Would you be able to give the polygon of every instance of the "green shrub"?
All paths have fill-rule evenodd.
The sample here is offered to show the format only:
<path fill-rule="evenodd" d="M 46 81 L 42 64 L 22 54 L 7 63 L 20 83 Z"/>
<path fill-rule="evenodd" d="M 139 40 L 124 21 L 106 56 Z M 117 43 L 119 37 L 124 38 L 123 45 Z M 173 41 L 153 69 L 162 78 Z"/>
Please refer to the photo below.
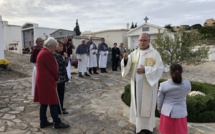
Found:
<path fill-rule="evenodd" d="M 124 93 L 122 95 L 122 99 L 125 104 L 130 107 L 131 95 L 130 88 L 130 84 L 129 84 L 125 86 L 124 89 Z"/>
<path fill-rule="evenodd" d="M 192 87 L 192 91 L 199 91 L 205 93 L 206 96 L 188 96 L 187 99 L 187 104 L 188 116 L 187 118 L 189 122 L 215 122 L 215 85 L 206 83 L 196 82 L 191 82 Z M 124 89 L 124 94 L 123 92 L 122 97 L 123 103 L 124 101 L 126 105 L 130 106 L 130 101 L 131 96 L 130 91 L 130 84 L 127 84 Z M 155 116 L 158 117 L 160 116 L 157 110 L 155 112 Z M 159 83 L 164 81 L 166 80 L 162 79 L 159 82 Z"/>

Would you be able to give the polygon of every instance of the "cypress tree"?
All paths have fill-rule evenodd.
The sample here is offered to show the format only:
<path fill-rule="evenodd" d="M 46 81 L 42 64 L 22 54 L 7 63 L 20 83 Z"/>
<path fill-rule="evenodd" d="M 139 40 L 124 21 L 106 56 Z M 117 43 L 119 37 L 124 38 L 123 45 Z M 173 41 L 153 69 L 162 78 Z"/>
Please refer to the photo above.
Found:
<path fill-rule="evenodd" d="M 137 26 L 137 22 L 134 27 L 135 29 Z"/>
<path fill-rule="evenodd" d="M 131 29 L 135 28 L 134 27 L 133 21 L 132 24 L 130 28 Z"/>
<path fill-rule="evenodd" d="M 79 27 L 78 20 L 76 20 L 76 26 L 74 27 L 74 31 L 75 31 L 77 36 L 81 35 L 80 28 Z"/>

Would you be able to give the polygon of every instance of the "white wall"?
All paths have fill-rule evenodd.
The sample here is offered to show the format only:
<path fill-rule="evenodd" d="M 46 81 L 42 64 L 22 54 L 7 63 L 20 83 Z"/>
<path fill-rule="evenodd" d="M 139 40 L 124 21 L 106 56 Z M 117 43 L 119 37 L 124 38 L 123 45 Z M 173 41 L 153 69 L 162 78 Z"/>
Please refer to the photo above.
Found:
<path fill-rule="evenodd" d="M 156 33 L 157 35 L 160 31 L 161 33 L 164 32 L 165 29 L 158 26 L 156 26 L 149 24 L 145 24 L 137 28 L 132 31 L 129 31 L 127 34 L 128 45 L 128 49 L 133 49 L 137 47 L 138 45 L 138 39 L 140 34 L 143 33 L 148 33 L 150 36 L 150 41 L 151 41 L 156 38 Z M 142 31 L 144 27 L 149 27 L 149 31 Z"/>
<path fill-rule="evenodd" d="M 3 39 L 3 35 L 2 22 L 2 18 L 0 15 L 0 59 L 4 59 L 4 50 Z"/>
<path fill-rule="evenodd" d="M 127 34 L 127 36 L 139 36 L 141 32 L 142 33 L 146 33 L 151 34 L 159 33 L 159 29 L 161 33 L 164 32 L 164 29 L 162 29 L 148 25 L 145 25 L 142 27 L 140 27 L 133 31 Z M 142 31 L 142 28 L 145 27 L 149 27 L 149 31 Z"/>
<path fill-rule="evenodd" d="M 114 43 L 117 43 L 118 48 L 120 44 L 120 43 L 124 43 L 124 47 L 127 47 L 128 45 L 128 41 L 126 36 L 127 32 L 128 31 L 123 30 L 125 31 L 119 31 L 121 30 L 117 31 L 113 30 L 114 31 L 109 30 L 111 31 L 98 32 L 94 33 L 90 34 L 92 33 L 86 34 L 82 34 L 85 36 L 100 37 L 106 38 L 105 39 L 105 41 L 109 48 L 110 47 L 112 48 Z"/>
<path fill-rule="evenodd" d="M 122 43 L 124 43 L 124 47 L 127 48 L 128 48 L 128 40 L 126 34 L 127 36 L 127 32 L 122 32 Z M 119 48 L 119 45 L 118 46 Z"/>
<path fill-rule="evenodd" d="M 209 48 L 210 48 L 209 51 L 208 59 L 205 60 L 208 61 L 215 61 L 215 45 L 210 45 Z M 197 46 L 195 47 L 194 47 L 193 51 L 195 51 L 201 46 Z"/>
<path fill-rule="evenodd" d="M 7 25 L 6 25 L 3 27 L 4 31 L 3 29 L 4 33 L 4 50 L 8 50 L 9 48 L 9 44 L 14 43 L 18 43 L 17 50 L 10 50 L 13 52 L 18 53 L 22 53 L 22 45 L 21 30 L 21 26 Z"/>
<path fill-rule="evenodd" d="M 133 36 L 128 38 L 131 38 L 129 40 L 131 41 L 128 43 L 129 45 L 128 49 L 133 50 L 134 48 L 135 50 L 138 45 L 138 40 L 139 36 Z"/>
<path fill-rule="evenodd" d="M 208 57 L 208 61 L 215 61 L 215 45 L 211 45 L 213 46 L 210 46 L 210 50 L 209 53 L 210 53 Z"/>
<path fill-rule="evenodd" d="M 34 46 L 35 44 L 35 39 L 39 37 L 42 37 L 43 39 L 47 38 L 45 36 L 49 37 L 51 33 L 52 33 L 58 29 L 47 28 L 39 27 L 35 27 L 34 30 Z"/>
<path fill-rule="evenodd" d="M 128 42 L 129 46 L 128 44 L 128 49 L 132 49 L 130 50 L 135 49 L 139 46 L 138 45 L 139 36 L 130 36 L 132 37 L 128 37 Z M 156 35 L 154 34 L 152 35 L 150 35 L 150 41 L 152 42 L 156 37 Z M 151 43 L 150 42 L 150 44 L 151 44 Z"/>
<path fill-rule="evenodd" d="M 105 38 L 105 41 L 109 48 L 110 46 L 112 48 L 114 43 L 117 43 L 118 48 L 119 46 L 119 45 L 122 41 L 124 44 L 127 44 L 127 40 L 126 42 L 123 42 L 124 40 L 123 36 L 123 32 L 119 31 L 116 31 L 112 32 L 108 32 L 98 33 L 94 36 L 98 37 L 102 37 Z"/>

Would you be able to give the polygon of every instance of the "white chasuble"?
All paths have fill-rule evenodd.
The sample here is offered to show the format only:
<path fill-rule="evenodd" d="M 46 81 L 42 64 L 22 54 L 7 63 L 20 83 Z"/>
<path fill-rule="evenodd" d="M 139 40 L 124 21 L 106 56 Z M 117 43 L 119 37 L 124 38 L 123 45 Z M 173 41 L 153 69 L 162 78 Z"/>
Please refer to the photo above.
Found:
<path fill-rule="evenodd" d="M 158 52 L 152 48 L 150 47 L 149 49 L 145 50 L 138 49 L 132 52 L 128 57 L 127 65 L 125 67 L 124 64 L 124 59 L 122 59 L 121 64 L 122 77 L 125 77 L 130 71 L 131 73 L 131 95 L 130 116 L 130 122 L 136 125 L 136 131 L 137 133 L 141 131 L 142 129 L 146 129 L 152 131 L 155 126 L 155 112 L 157 93 L 158 86 L 158 82 L 163 72 L 163 63 L 161 58 Z M 146 67 L 145 68 L 145 73 L 141 74 L 136 73 L 137 69 L 141 67 L 142 66 Z"/>
<path fill-rule="evenodd" d="M 100 51 L 99 62 L 99 68 L 106 68 L 107 66 L 108 52 L 109 51 Z"/>
<path fill-rule="evenodd" d="M 84 73 L 87 72 L 87 68 L 88 56 L 87 54 L 77 54 L 77 59 L 81 59 L 81 61 L 78 60 L 78 72 Z"/>

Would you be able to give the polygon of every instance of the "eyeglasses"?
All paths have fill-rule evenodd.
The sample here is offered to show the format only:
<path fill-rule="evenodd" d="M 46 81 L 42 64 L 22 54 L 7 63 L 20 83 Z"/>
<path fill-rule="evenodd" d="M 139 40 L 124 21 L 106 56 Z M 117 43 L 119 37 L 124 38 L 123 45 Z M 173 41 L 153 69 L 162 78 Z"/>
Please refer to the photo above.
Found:
<path fill-rule="evenodd" d="M 150 40 L 141 40 L 143 39 L 139 40 L 139 42 L 146 42 Z"/>

